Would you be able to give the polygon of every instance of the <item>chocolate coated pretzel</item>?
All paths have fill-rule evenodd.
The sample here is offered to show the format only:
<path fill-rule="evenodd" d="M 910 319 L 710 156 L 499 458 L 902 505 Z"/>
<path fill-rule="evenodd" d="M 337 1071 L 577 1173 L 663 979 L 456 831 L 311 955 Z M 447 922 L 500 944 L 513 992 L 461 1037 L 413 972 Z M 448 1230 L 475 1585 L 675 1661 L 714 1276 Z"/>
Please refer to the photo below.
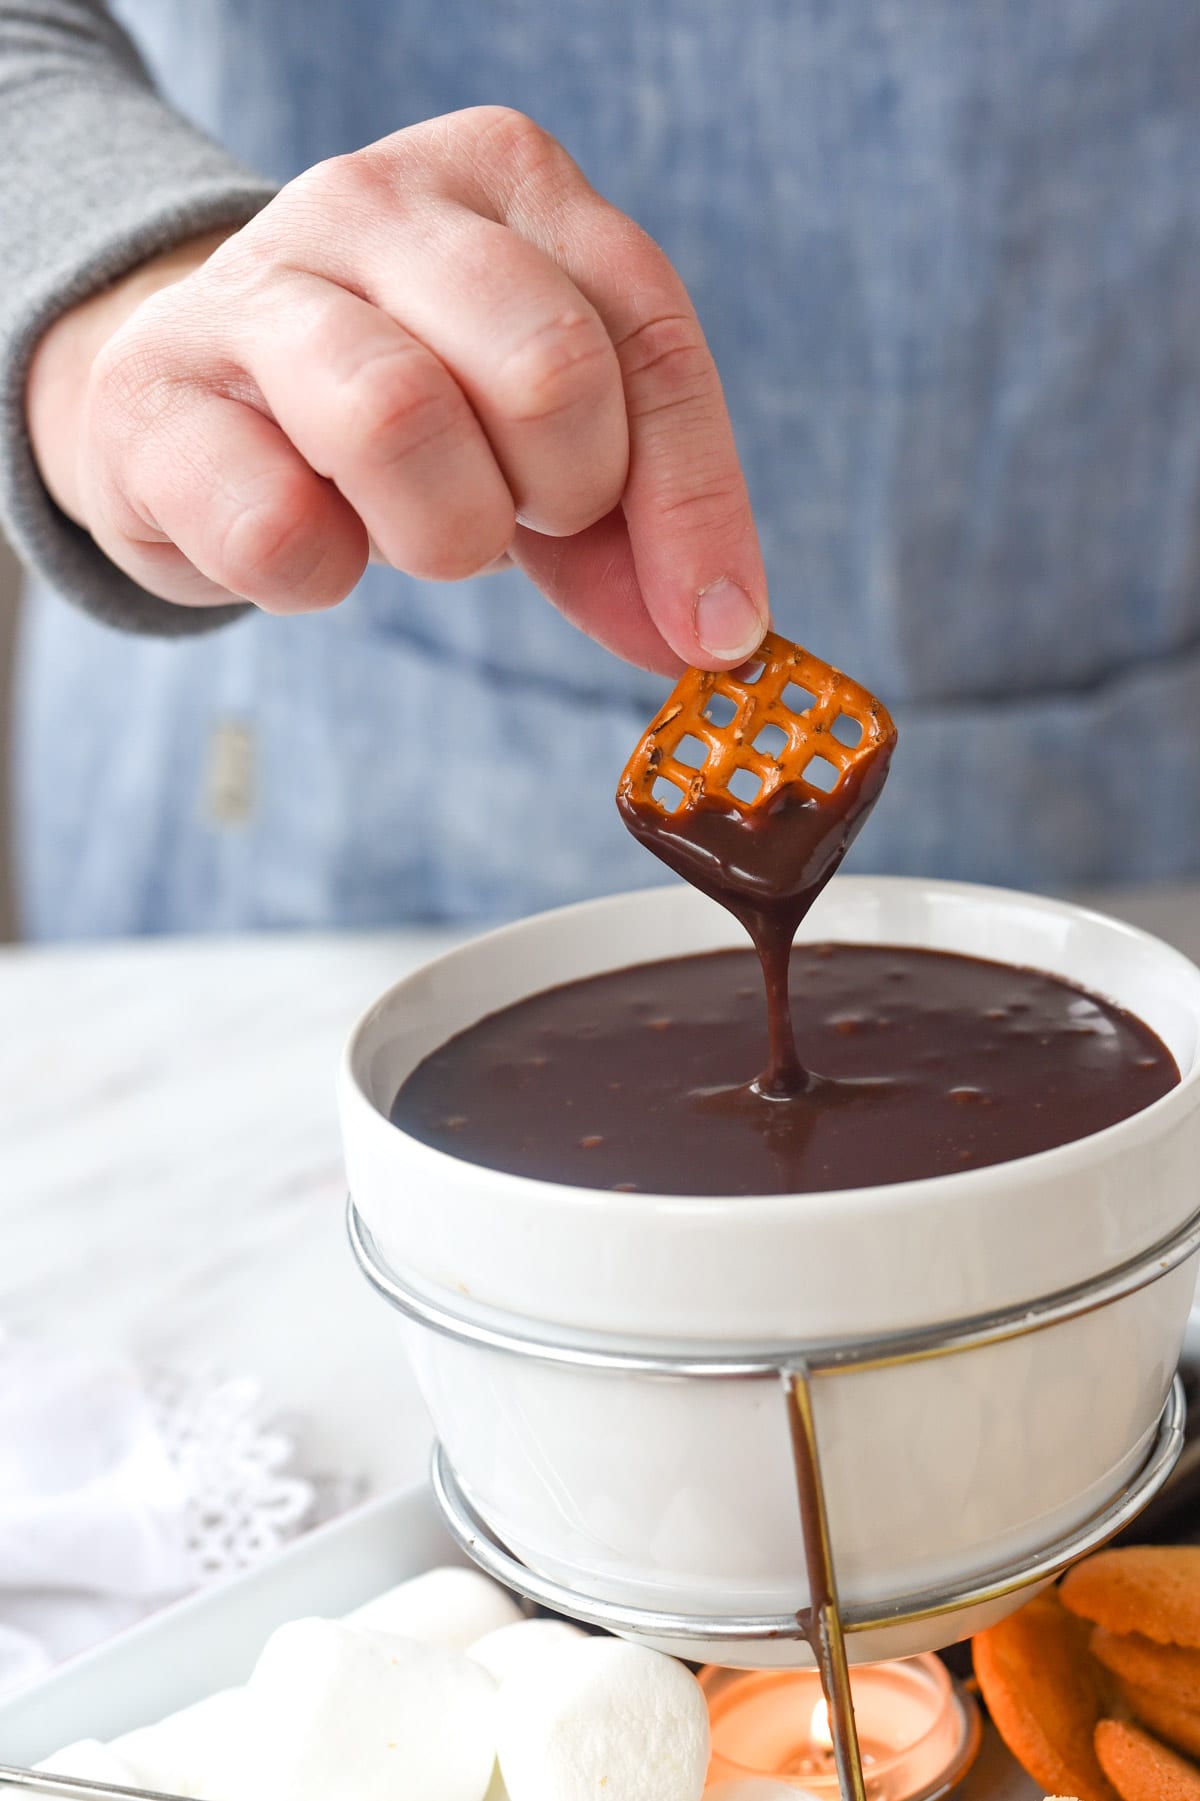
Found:
<path fill-rule="evenodd" d="M 737 672 L 687 671 L 636 747 L 621 777 L 619 799 L 669 815 L 712 797 L 748 813 L 765 806 L 780 787 L 799 782 L 815 801 L 840 806 L 839 790 L 849 772 L 895 742 L 896 731 L 888 711 L 874 695 L 798 645 L 769 633 L 753 658 Z M 682 798 L 670 803 L 661 792 L 667 782 Z"/>

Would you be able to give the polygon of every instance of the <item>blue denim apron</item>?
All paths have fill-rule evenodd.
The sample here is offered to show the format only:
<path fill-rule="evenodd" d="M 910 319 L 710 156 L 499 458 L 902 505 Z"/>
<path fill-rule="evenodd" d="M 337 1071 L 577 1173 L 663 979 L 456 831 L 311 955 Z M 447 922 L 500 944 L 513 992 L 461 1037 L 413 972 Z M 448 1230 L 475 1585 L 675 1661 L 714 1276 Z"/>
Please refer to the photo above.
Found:
<path fill-rule="evenodd" d="M 855 865 L 1043 886 L 1178 874 L 1200 868 L 1200 13 L 1188 0 L 1019 0 L 989 8 L 948 0 L 571 0 L 123 0 L 119 8 L 173 99 L 249 161 L 278 178 L 416 120 L 487 100 L 521 107 L 561 138 L 599 187 L 660 239 L 691 288 L 722 370 L 760 523 L 777 624 L 884 694 L 898 716 L 902 740 L 886 795 L 855 853 Z M 611 800 L 618 769 L 664 684 L 615 661 L 567 627 L 517 573 L 442 588 L 373 568 L 342 608 L 294 621 L 255 616 L 218 635 L 169 644 L 119 636 L 43 594 L 33 596 L 22 667 L 18 776 L 27 929 L 39 936 L 496 917 L 658 878 L 661 873 L 622 831 Z"/>

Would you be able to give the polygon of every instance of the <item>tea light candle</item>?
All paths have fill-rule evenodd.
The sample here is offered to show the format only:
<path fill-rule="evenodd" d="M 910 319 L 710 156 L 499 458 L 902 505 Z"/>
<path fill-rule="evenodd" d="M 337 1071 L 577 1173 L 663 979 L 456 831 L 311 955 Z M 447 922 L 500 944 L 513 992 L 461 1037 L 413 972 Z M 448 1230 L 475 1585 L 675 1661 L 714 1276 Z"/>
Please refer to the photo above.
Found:
<path fill-rule="evenodd" d="M 980 1735 L 979 1714 L 937 1657 L 928 1655 L 853 1669 L 851 1682 L 866 1790 L 870 1801 L 932 1801 L 960 1779 L 977 1753 Z M 828 1712 L 815 1670 L 739 1671 L 710 1667 L 699 1677 L 708 1702 L 712 1736 L 711 1786 L 766 1775 L 792 1789 L 835 1801 L 839 1791 Z"/>

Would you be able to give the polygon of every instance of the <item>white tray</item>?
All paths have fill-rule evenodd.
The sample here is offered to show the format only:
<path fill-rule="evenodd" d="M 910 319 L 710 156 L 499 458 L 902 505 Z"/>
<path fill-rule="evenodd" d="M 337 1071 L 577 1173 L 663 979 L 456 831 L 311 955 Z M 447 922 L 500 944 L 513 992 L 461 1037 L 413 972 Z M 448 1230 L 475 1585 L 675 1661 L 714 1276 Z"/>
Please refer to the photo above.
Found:
<path fill-rule="evenodd" d="M 246 1680 L 268 1635 L 281 1623 L 308 1615 L 338 1616 L 405 1579 L 435 1565 L 467 1562 L 444 1531 L 429 1489 L 425 1485 L 368 1504 L 305 1536 L 261 1567 L 176 1604 L 0 1701 L 0 1761 L 33 1765 L 74 1740 L 93 1737 L 106 1740 L 156 1720 L 211 1693 Z M 956 1793 L 955 1801 L 1040 1801 L 1041 1790 L 1024 1775 L 988 1725 L 978 1761 Z"/>
<path fill-rule="evenodd" d="M 466 1562 L 442 1527 L 429 1489 L 424 1485 L 365 1505 L 308 1534 L 258 1568 L 185 1599 L 0 1699 L 0 1761 L 29 1766 L 75 1740 L 94 1737 L 104 1741 L 159 1719 L 215 1691 L 246 1680 L 270 1632 L 286 1621 L 310 1615 L 337 1617 L 401 1581 L 435 1565 Z"/>

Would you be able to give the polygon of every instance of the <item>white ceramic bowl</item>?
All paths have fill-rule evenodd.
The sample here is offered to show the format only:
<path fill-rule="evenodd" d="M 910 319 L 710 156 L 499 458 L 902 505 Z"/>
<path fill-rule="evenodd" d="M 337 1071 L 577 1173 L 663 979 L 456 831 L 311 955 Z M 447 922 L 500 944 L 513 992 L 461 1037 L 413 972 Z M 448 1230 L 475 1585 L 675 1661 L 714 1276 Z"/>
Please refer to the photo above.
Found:
<path fill-rule="evenodd" d="M 1133 1010 L 1162 1036 L 1181 1067 L 1182 1084 L 1145 1111 L 1093 1137 L 1032 1157 L 960 1175 L 829 1194 L 695 1199 L 581 1190 L 481 1169 L 410 1139 L 386 1119 L 399 1084 L 428 1052 L 484 1015 L 545 987 L 630 964 L 743 943 L 739 927 L 716 906 L 683 886 L 632 894 L 533 918 L 470 943 L 401 981 L 360 1020 L 347 1049 L 339 1087 L 350 1190 L 384 1260 L 407 1281 L 482 1319 L 625 1345 L 706 1346 L 868 1336 L 949 1321 L 1032 1300 L 1113 1269 L 1169 1236 L 1200 1203 L 1200 970 L 1152 937 L 1070 905 L 997 890 L 908 879 L 838 878 L 801 927 L 801 938 L 913 945 L 1033 965 L 1076 981 Z M 496 1534 L 535 1570 L 574 1589 L 627 1605 L 722 1616 L 790 1613 L 807 1602 L 797 1506 L 779 1395 L 774 1385 L 672 1382 L 546 1367 L 404 1327 L 435 1424 L 471 1500 Z M 815 1403 L 842 1600 L 866 1603 L 936 1584 L 963 1587 L 1000 1561 L 1030 1556 L 1114 1498 L 1146 1456 L 1178 1357 L 1197 1271 L 1194 1257 L 1150 1287 L 1097 1311 L 1027 1336 L 920 1364 L 820 1378 Z M 1011 1600 L 933 1624 L 855 1637 L 850 1652 L 862 1661 L 942 1645 L 1008 1610 Z M 743 1662 L 799 1661 L 797 1648 L 764 1646 Z"/>

